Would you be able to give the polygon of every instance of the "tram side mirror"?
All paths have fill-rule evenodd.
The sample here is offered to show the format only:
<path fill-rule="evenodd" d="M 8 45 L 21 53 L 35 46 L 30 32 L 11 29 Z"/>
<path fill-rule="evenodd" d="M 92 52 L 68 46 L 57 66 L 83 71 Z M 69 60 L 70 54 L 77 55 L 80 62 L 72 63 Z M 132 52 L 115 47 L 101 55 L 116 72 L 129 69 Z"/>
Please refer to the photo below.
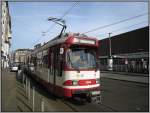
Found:
<path fill-rule="evenodd" d="M 64 52 L 64 48 L 60 48 L 60 52 L 58 53 L 63 54 Z"/>

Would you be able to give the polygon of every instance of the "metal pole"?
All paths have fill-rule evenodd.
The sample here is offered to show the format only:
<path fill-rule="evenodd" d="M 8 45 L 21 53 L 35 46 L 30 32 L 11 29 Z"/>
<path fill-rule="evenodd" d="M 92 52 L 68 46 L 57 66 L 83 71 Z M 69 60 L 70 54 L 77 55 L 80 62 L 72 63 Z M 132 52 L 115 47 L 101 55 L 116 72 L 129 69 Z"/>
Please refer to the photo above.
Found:
<path fill-rule="evenodd" d="M 25 75 L 24 73 L 23 80 L 23 85 L 25 89 Z"/>
<path fill-rule="evenodd" d="M 27 90 L 28 86 L 27 85 L 28 81 L 27 80 L 27 76 L 26 78 L 26 86 L 25 91 L 26 89 L 26 93 L 27 95 Z"/>
<path fill-rule="evenodd" d="M 111 45 L 111 39 L 110 35 L 113 33 L 109 33 L 109 52 L 110 58 L 112 54 Z"/>
<path fill-rule="evenodd" d="M 44 112 L 44 98 L 42 98 L 41 101 L 41 112 Z"/>
<path fill-rule="evenodd" d="M 35 93 L 35 87 L 33 85 L 33 94 L 32 105 L 32 109 L 34 113 L 34 109 L 35 103 L 34 105 Z"/>
<path fill-rule="evenodd" d="M 28 98 L 30 102 L 30 80 L 29 78 L 28 85 Z"/>
<path fill-rule="evenodd" d="M 23 72 L 22 83 L 24 87 L 24 74 Z"/>

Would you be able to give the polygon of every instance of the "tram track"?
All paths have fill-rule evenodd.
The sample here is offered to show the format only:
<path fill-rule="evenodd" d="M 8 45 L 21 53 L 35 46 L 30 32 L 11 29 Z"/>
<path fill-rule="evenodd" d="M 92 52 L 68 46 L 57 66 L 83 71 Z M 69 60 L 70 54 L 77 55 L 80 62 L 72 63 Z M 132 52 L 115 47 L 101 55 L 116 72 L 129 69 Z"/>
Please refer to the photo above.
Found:
<path fill-rule="evenodd" d="M 105 105 L 101 103 L 97 104 L 99 103 L 91 103 L 85 102 L 81 104 L 82 103 L 78 101 L 78 103 L 77 100 L 66 100 L 62 99 L 59 101 L 61 101 L 72 109 L 73 111 L 78 112 L 117 112 L 117 110 L 112 108 L 112 107 Z M 72 102 L 75 101 L 76 101 L 76 102 Z"/>
<path fill-rule="evenodd" d="M 54 102 L 51 100 L 55 100 L 55 102 L 58 102 L 58 106 L 61 105 L 65 106 L 64 107 L 66 106 L 66 108 L 71 108 L 69 109 L 73 112 L 89 112 L 87 111 L 94 112 L 99 112 L 108 111 L 106 112 L 111 111 L 111 112 L 114 111 L 118 111 L 114 109 L 113 108 L 108 106 L 101 103 L 100 104 L 92 103 L 84 102 L 83 104 L 81 101 L 73 99 L 65 99 L 53 96 L 52 95 L 51 93 L 49 96 L 49 92 L 48 92 L 42 88 L 44 87 L 37 83 L 36 81 L 32 79 L 33 80 L 31 80 L 34 85 L 35 86 L 36 86 L 37 93 L 38 91 L 42 97 L 46 98 L 44 99 L 45 101 L 46 106 L 49 107 L 46 105 L 52 105 L 51 107 L 54 106 L 55 108 L 55 106 L 51 104 Z"/>
<path fill-rule="evenodd" d="M 53 96 L 51 95 L 53 94 L 48 95 L 50 94 L 45 90 L 43 89 L 41 85 L 37 84 L 39 85 L 35 85 L 37 92 L 41 93 L 40 94 L 37 94 L 42 96 L 40 96 L 39 97 L 43 96 L 41 97 L 44 97 L 44 99 L 46 107 L 49 107 L 47 106 L 52 104 L 52 100 L 50 99 L 53 99 L 58 102 L 58 106 L 60 103 L 60 105 L 64 104 L 64 106 L 66 106 L 71 109 L 71 112 L 79 112 L 90 111 L 94 111 L 92 112 L 97 111 L 118 111 L 116 110 L 115 110 L 112 108 L 103 104 L 99 104 L 84 102 L 83 104 L 81 101 L 73 99 L 66 99 Z M 102 105 L 103 106 L 102 110 L 100 107 L 98 107 Z M 31 81 L 33 82 L 35 83 L 35 81 Z M 21 90 L 20 88 L 19 86 L 19 90 Z M 44 92 L 42 93 L 40 92 Z M 96 104 L 96 108 L 95 106 Z M 45 109 L 46 111 L 46 108 Z M 86 109 L 87 108 L 89 109 Z"/>

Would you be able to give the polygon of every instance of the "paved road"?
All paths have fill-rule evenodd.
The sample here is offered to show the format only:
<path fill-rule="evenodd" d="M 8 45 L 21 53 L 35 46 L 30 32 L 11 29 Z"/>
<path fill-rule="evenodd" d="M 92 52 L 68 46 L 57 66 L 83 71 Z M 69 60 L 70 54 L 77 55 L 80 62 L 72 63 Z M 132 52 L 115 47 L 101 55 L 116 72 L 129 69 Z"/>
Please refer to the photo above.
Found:
<path fill-rule="evenodd" d="M 1 80 L 2 86 L 2 97 L 1 95 L 2 100 L 1 102 L 2 106 L 1 110 L 4 112 L 5 110 L 6 112 L 13 111 L 19 111 L 17 110 L 16 101 L 16 73 L 14 72 L 9 72 L 9 70 L 3 70 L 1 76 L 2 74 L 2 82 Z"/>
<path fill-rule="evenodd" d="M 132 74 L 122 73 L 107 72 L 102 72 L 101 75 L 101 77 L 114 79 L 121 80 L 129 81 L 133 82 L 146 83 L 148 84 L 149 82 L 149 76 L 144 76 L 143 74 L 139 75 L 141 74 L 135 75 L 134 73 L 134 76 L 132 72 Z"/>
<path fill-rule="evenodd" d="M 75 111 L 60 100 L 60 99 L 55 97 L 48 93 L 40 86 L 35 83 L 37 82 L 32 81 L 30 85 L 31 85 L 30 92 L 30 100 L 27 92 L 24 86 L 24 84 L 22 84 L 22 81 L 16 78 L 16 73 L 14 72 L 9 72 L 9 70 L 3 70 L 2 73 L 2 97 L 1 95 L 2 101 L 2 112 L 17 112 L 21 111 L 30 112 L 33 110 L 32 104 L 33 90 L 32 90 L 34 85 L 35 89 L 35 97 L 34 95 L 35 100 L 35 104 L 34 111 L 39 112 L 41 111 L 41 99 L 44 98 L 44 111 L 51 111 L 55 112 L 64 111 L 68 112 L 69 111 Z"/>
<path fill-rule="evenodd" d="M 78 111 L 82 112 L 87 111 L 118 111 L 122 112 L 127 111 L 148 111 L 149 109 L 149 84 L 145 84 L 136 82 L 131 82 L 108 78 L 102 77 L 101 79 L 102 99 L 102 103 L 100 104 L 86 103 L 83 104 L 75 100 L 67 101 L 63 100 L 63 99 L 52 96 L 51 94 L 45 91 L 43 87 L 40 86 L 35 82 L 31 80 L 32 82 L 31 86 L 33 86 L 33 84 L 36 88 L 35 95 L 35 100 L 36 104 L 35 107 L 35 111 L 41 111 L 40 103 L 41 98 L 45 97 L 44 98 L 45 106 L 45 111 Z M 2 74 L 2 111 L 32 111 L 32 87 L 31 88 L 31 100 L 29 101 L 27 97 L 27 95 L 22 83 L 17 80 L 16 82 L 16 80 L 15 73 L 11 72 L 3 71 Z"/>
<path fill-rule="evenodd" d="M 104 112 L 102 111 L 112 112 L 110 111 L 129 112 L 141 111 L 145 112 L 149 111 L 149 85 L 147 84 L 139 83 L 135 82 L 121 81 L 117 79 L 105 78 L 101 78 L 102 99 L 102 103 L 100 104 L 95 104 L 87 103 L 83 105 L 80 105 L 74 102 L 75 103 L 71 102 L 69 103 L 71 106 L 79 111 L 84 112 L 91 111 Z"/>
<path fill-rule="evenodd" d="M 66 101 L 65 102 L 61 99 L 60 100 L 64 102 L 67 106 L 69 106 L 76 111 L 84 112 L 93 111 L 101 111 L 99 112 L 105 111 L 109 111 L 107 112 L 114 111 L 118 111 L 122 112 L 127 111 L 148 111 L 149 109 L 149 86 L 146 82 L 146 84 L 135 82 L 130 82 L 126 80 L 121 80 L 108 78 L 102 77 L 101 79 L 102 97 L 102 103 L 100 104 L 87 103 L 83 104 L 76 100 Z M 46 94 L 40 94 L 44 96 Z M 44 91 L 42 90 L 42 92 L 46 92 Z M 52 99 L 50 98 L 49 98 L 50 100 Z M 115 75 L 118 76 L 120 75 Z M 49 97 L 48 94 L 47 96 Z M 56 97 L 55 99 L 57 99 Z"/>
<path fill-rule="evenodd" d="M 149 84 L 138 83 L 134 82 L 123 81 L 107 78 L 103 78 L 101 79 L 102 91 L 102 103 L 118 111 L 148 111 L 149 109 Z"/>
<path fill-rule="evenodd" d="M 30 79 L 31 83 L 30 81 L 31 85 L 31 92 L 30 99 L 31 97 L 30 104 L 32 106 L 33 91 L 33 86 L 35 89 L 35 110 L 33 111 L 40 112 L 41 110 L 41 102 L 43 101 L 41 101 L 43 98 L 44 106 L 44 111 L 55 112 L 62 112 L 60 111 L 66 112 L 70 112 L 74 111 L 74 110 L 65 104 L 59 99 L 61 98 L 57 98 L 45 90 L 46 89 L 33 80 L 32 79 L 28 78 L 28 80 Z M 25 87 L 24 90 L 25 92 Z M 31 106 L 31 110 L 32 108 Z M 27 91 L 26 92 L 27 94 Z"/>

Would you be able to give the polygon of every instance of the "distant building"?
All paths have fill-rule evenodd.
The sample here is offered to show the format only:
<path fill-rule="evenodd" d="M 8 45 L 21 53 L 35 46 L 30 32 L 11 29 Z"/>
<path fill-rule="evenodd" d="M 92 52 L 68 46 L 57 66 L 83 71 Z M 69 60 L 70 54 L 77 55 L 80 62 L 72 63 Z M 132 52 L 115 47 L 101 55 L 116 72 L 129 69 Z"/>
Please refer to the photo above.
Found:
<path fill-rule="evenodd" d="M 25 63 L 27 62 L 26 59 L 27 61 L 26 56 L 26 55 L 32 52 L 32 50 L 30 49 L 18 49 L 15 51 L 15 55 L 14 62 L 18 62 Z"/>
<path fill-rule="evenodd" d="M 146 27 L 139 29 L 128 32 L 115 36 L 111 37 L 111 47 L 112 55 L 113 63 L 112 61 L 114 71 L 125 71 L 138 72 L 142 72 L 145 70 L 149 71 L 149 27 Z M 99 40 L 99 51 L 100 55 L 99 55 L 101 67 L 101 70 L 107 70 L 108 66 L 109 53 L 109 38 L 105 38 L 107 39 Z"/>
<path fill-rule="evenodd" d="M 10 59 L 10 63 L 13 63 L 15 59 L 15 51 L 11 51 L 9 54 L 9 59 L 10 57 L 9 61 Z"/>
<path fill-rule="evenodd" d="M 3 1 L 1 2 L 2 6 L 2 17 L 1 21 L 2 29 L 2 41 L 1 45 L 2 49 L 1 50 L 1 64 L 2 68 L 5 68 L 9 66 L 9 49 L 11 44 L 10 41 L 11 37 L 12 39 L 11 30 L 11 19 L 9 11 L 8 2 L 9 1 Z"/>

